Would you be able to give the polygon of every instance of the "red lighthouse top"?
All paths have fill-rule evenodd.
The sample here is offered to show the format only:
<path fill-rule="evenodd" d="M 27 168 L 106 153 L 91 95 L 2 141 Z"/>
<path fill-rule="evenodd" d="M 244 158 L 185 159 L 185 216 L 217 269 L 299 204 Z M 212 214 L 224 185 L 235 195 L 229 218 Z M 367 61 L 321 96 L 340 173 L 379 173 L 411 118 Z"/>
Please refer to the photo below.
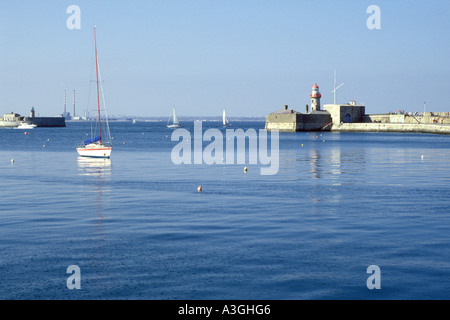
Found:
<path fill-rule="evenodd" d="M 320 95 L 318 84 L 317 86 L 316 82 L 312 88 L 312 92 L 310 96 L 312 98 L 321 98 L 321 93 Z"/>

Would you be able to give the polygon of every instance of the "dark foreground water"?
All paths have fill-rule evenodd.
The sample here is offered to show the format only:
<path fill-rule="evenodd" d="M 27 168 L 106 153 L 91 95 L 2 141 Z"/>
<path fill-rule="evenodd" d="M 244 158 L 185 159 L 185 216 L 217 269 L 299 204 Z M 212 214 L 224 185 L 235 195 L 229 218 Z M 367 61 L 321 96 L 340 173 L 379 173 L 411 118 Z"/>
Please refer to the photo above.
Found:
<path fill-rule="evenodd" d="M 110 161 L 90 161 L 78 159 L 75 148 L 90 129 L 85 123 L 68 123 L 66 128 L 36 128 L 25 135 L 23 130 L 0 129 L 0 299 L 450 299 L 450 294 L 450 136 L 418 134 L 332 133 L 280 133 L 280 167 L 277 175 L 260 176 L 260 165 L 173 165 L 170 152 L 176 143 L 170 141 L 171 130 L 162 122 L 113 122 L 111 128 L 115 146 Z M 79 266 L 81 289 L 68 290 L 66 269 L 71 265 Z M 379 265 L 381 288 L 369 290 L 366 284 L 369 265 Z M 235 122 L 231 128 L 264 128 L 264 122 Z M 202 126 L 222 128 L 214 121 Z M 192 122 L 184 125 L 193 133 Z M 197 185 L 203 186 L 203 192 L 197 192 Z"/>

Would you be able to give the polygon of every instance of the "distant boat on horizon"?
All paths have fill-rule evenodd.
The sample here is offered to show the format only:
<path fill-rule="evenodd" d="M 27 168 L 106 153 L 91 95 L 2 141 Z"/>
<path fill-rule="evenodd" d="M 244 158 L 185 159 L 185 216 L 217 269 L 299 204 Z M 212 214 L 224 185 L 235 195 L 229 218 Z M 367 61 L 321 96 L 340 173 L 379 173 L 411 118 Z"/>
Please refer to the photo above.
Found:
<path fill-rule="evenodd" d="M 223 113 L 222 118 L 223 126 L 225 126 L 229 125 L 229 122 L 227 118 L 225 109 L 223 109 Z"/>
<path fill-rule="evenodd" d="M 181 125 L 178 120 L 175 109 L 175 108 L 173 105 L 172 112 L 172 113 L 169 117 L 169 119 L 167 123 L 167 127 L 170 128 L 177 128 L 181 127 Z"/>
<path fill-rule="evenodd" d="M 102 129 L 100 111 L 100 106 L 99 87 L 101 90 L 103 95 L 103 89 L 101 85 L 99 85 L 99 78 L 101 78 L 98 62 L 96 40 L 96 30 L 94 25 L 94 37 L 95 57 L 96 75 L 97 97 L 98 121 L 98 136 L 95 136 L 90 139 L 83 141 L 83 145 L 76 149 L 79 155 L 83 157 L 100 158 L 110 158 L 112 150 L 112 146 L 108 120 L 106 112 L 106 107 L 104 99 L 104 95 L 103 98 L 103 105 L 105 113 L 105 118 L 104 122 L 105 126 L 104 129 L 106 136 L 102 137 Z"/>

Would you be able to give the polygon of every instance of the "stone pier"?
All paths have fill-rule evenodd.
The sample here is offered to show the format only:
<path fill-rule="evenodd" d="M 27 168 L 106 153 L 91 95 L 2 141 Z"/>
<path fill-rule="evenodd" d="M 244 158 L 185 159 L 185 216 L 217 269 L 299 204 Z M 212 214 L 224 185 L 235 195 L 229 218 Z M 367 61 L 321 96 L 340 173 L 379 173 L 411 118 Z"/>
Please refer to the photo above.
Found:
<path fill-rule="evenodd" d="M 417 124 L 409 123 L 374 123 L 344 123 L 336 124 L 336 123 L 331 126 L 330 130 L 336 132 L 399 132 L 422 133 L 445 134 L 450 134 L 450 124 L 423 124 L 415 123 Z"/>

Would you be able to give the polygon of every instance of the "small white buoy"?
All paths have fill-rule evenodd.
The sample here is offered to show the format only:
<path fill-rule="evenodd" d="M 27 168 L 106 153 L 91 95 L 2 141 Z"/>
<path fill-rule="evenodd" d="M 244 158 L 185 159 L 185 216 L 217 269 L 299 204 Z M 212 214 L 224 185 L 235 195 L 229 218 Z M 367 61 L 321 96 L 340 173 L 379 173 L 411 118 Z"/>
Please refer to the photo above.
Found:
<path fill-rule="evenodd" d="M 202 187 L 200 184 L 197 189 L 198 192 L 202 192 Z"/>
<path fill-rule="evenodd" d="M 14 158 L 11 158 L 11 164 L 15 162 Z"/>
<path fill-rule="evenodd" d="M 42 146 L 45 147 L 45 144 Z"/>
<path fill-rule="evenodd" d="M 424 155 L 421 155 L 421 159 L 424 159 Z"/>
<path fill-rule="evenodd" d="M 247 173 L 247 167 L 244 167 L 244 172 Z"/>

